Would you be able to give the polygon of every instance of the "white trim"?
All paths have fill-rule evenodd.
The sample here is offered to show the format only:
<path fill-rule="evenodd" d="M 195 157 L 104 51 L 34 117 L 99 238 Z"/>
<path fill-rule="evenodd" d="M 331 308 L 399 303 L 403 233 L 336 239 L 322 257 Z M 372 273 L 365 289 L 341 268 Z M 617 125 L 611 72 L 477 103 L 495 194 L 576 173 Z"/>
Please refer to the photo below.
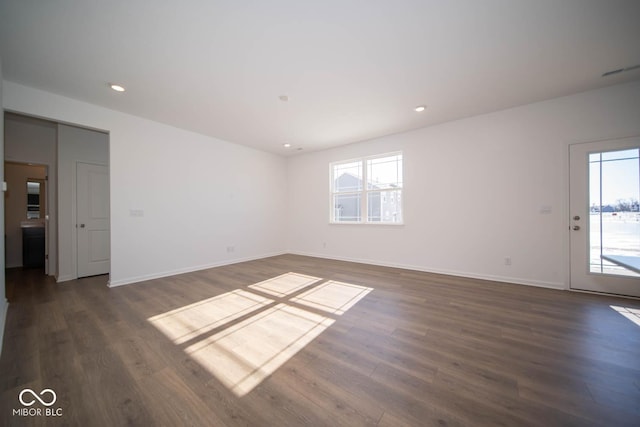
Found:
<path fill-rule="evenodd" d="M 1 321 L 0 326 L 0 355 L 2 354 L 3 344 L 4 334 L 6 326 L 6 322 L 8 311 L 9 304 L 8 300 L 5 299 L 5 300 L 2 304 L 3 313 L 0 313 L 0 317 Z"/>
<path fill-rule="evenodd" d="M 604 297 L 612 297 L 616 298 L 629 299 L 640 300 L 640 297 L 624 295 L 619 294 L 607 293 L 592 291 L 587 290 L 573 289 L 569 288 L 568 290 L 571 292 L 580 293 L 603 296 Z"/>
<path fill-rule="evenodd" d="M 342 226 L 349 226 L 351 225 L 360 227 L 372 225 L 371 226 L 379 227 L 382 226 L 401 227 L 407 225 L 403 222 L 399 222 L 395 223 L 389 222 L 365 222 L 367 223 L 359 222 L 331 222 L 327 225 L 331 226 L 335 225 Z"/>
<path fill-rule="evenodd" d="M 560 290 L 566 290 L 566 284 L 558 282 L 550 282 L 524 279 L 515 277 L 488 275 L 459 271 L 433 268 L 406 264 L 390 263 L 364 259 L 345 257 L 328 256 L 324 254 L 319 254 L 303 252 L 291 251 L 287 253 L 297 255 L 308 256 L 326 259 L 353 262 L 378 266 L 404 269 L 422 272 L 477 279 L 512 284 L 532 286 Z"/>
<path fill-rule="evenodd" d="M 189 267 L 162 272 L 116 280 L 117 281 L 109 280 L 107 287 L 114 287 L 139 283 L 150 280 L 183 274 L 218 267 L 256 260 L 262 259 L 285 254 L 289 252 L 283 251 L 250 257 L 234 259 L 232 260 L 218 262 L 197 266 Z"/>
<path fill-rule="evenodd" d="M 218 262 L 157 273 L 127 278 L 115 281 L 110 280 L 107 285 L 109 287 L 115 287 L 139 283 L 151 280 L 183 274 L 213 268 L 288 254 L 314 257 L 324 259 L 352 262 L 378 266 L 405 269 L 415 271 L 491 281 L 504 283 L 530 286 L 560 290 L 567 290 L 566 284 L 559 282 L 550 282 L 525 279 L 514 277 L 489 275 L 419 266 L 404 264 L 383 262 L 367 259 L 333 256 L 328 256 L 325 254 L 295 251 L 279 251 L 272 253 Z M 57 280 L 60 282 L 77 279 L 73 277 L 62 277 Z"/>

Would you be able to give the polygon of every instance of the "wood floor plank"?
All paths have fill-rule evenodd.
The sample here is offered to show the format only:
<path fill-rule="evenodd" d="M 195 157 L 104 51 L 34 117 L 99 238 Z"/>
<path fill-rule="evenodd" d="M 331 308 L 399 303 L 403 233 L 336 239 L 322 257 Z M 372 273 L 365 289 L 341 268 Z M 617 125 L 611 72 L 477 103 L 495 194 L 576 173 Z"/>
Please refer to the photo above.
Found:
<path fill-rule="evenodd" d="M 146 407 L 153 407 L 157 409 L 150 413 L 154 422 L 147 425 L 182 426 L 225 425 L 219 416 L 207 406 L 205 402 L 170 368 L 165 368 L 142 379 L 140 383 L 142 390 L 143 402 Z M 160 406 L 156 405 L 159 400 L 165 403 Z"/>
<path fill-rule="evenodd" d="M 640 309 L 638 300 L 554 290 L 293 255 L 283 255 L 108 289 L 106 275 L 57 284 L 37 270 L 10 269 L 5 276 L 10 301 L 0 365 L 0 423 L 6 425 L 275 426 L 301 425 L 362 426 L 640 426 L 640 328 L 618 311 Z M 13 416 L 12 409 L 22 407 L 17 397 L 26 387 L 38 392 L 48 388 L 55 390 L 62 418 Z M 228 385 L 218 366 L 186 350 L 202 346 L 215 361 L 234 361 L 227 369 L 247 368 L 243 375 L 259 378 L 240 392 Z M 232 304 L 221 308 L 198 304 L 238 291 L 272 301 L 246 312 L 235 312 Z M 254 285 L 279 277 L 301 277 L 314 276 L 319 282 L 275 296 Z M 361 299 L 333 307 L 328 295 L 355 295 L 354 285 L 373 289 Z M 348 284 L 344 294 L 338 284 L 309 306 L 308 291 L 331 281 Z M 269 316 L 275 306 L 286 312 L 286 323 Z M 183 308 L 194 305 L 208 312 L 183 312 Z M 166 323 L 164 329 L 153 322 L 160 314 Z M 177 339 L 170 331 L 181 331 L 189 340 Z M 321 332 L 310 327 L 320 320 L 325 323 Z"/>
<path fill-rule="evenodd" d="M 85 411 L 82 415 L 84 419 L 97 419 L 106 425 L 152 425 L 151 409 L 142 402 L 140 387 L 126 369 L 121 359 L 109 347 L 96 351 L 78 355 L 78 362 L 82 369 L 79 383 L 82 397 L 82 404 L 92 406 L 91 411 Z M 74 406 L 79 402 L 73 402 Z"/>
<path fill-rule="evenodd" d="M 335 424 L 348 426 L 355 425 L 369 426 L 377 424 L 383 413 L 380 406 L 370 401 L 361 398 L 344 390 L 333 383 L 315 374 L 312 366 L 300 365 L 294 360 L 277 374 L 284 377 L 286 383 L 295 391 L 303 395 L 325 411 L 333 414 L 332 420 Z"/>

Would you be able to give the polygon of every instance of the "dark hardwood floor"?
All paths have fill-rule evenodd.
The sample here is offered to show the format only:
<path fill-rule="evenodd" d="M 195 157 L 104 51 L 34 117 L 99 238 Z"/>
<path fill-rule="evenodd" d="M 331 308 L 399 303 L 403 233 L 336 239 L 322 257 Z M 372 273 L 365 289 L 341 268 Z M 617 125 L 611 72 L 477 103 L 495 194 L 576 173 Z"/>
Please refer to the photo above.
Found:
<path fill-rule="evenodd" d="M 640 319 L 635 323 L 612 307 L 628 308 L 627 317 L 640 316 L 640 301 L 498 283 L 290 255 L 285 255 L 109 289 L 104 276 L 57 284 L 36 270 L 8 270 L 7 288 L 10 301 L 0 367 L 0 425 L 143 426 L 298 426 L 306 425 L 451 426 L 640 426 Z M 374 289 L 350 307 L 327 313 L 326 301 L 310 306 L 307 290 L 328 280 Z M 290 272 L 319 278 L 323 281 L 280 296 L 249 286 Z M 49 408 L 36 401 L 30 408 L 58 410 L 56 416 L 20 416 L 13 411 L 24 407 L 18 396 L 26 387 L 38 393 L 47 388 L 55 392 L 58 400 Z M 265 378 L 240 393 L 225 382 L 244 364 L 249 365 L 248 372 Z M 259 305 L 234 313 L 236 301 L 247 297 Z M 181 334 L 191 321 L 207 327 L 191 335 Z M 249 349 L 257 353 L 239 361 L 232 348 Z M 261 358 L 260 351 L 275 355 L 257 368 L 248 362 Z M 305 321 L 314 325 L 312 341 L 304 328 Z M 295 338 L 280 348 L 283 332 Z M 353 288 L 336 286 L 336 295 Z M 311 341 L 298 351 L 295 346 L 306 339 Z M 318 318 L 327 320 L 319 330 Z M 175 318 L 165 313 L 178 309 Z"/>

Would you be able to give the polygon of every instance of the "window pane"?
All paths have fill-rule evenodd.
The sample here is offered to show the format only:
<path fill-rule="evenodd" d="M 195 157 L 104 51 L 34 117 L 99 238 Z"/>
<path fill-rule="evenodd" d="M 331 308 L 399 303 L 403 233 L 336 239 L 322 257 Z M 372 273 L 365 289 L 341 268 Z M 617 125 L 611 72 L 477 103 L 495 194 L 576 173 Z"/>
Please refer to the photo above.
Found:
<path fill-rule="evenodd" d="M 615 255 L 640 256 L 640 208 L 639 204 L 640 194 L 640 158 L 638 149 L 590 154 L 590 202 L 590 243 L 590 272 L 624 275 L 638 275 L 628 270 L 603 260 L 600 255 Z"/>
<path fill-rule="evenodd" d="M 403 158 L 402 153 L 398 153 L 331 164 L 331 221 L 345 223 L 403 223 L 401 198 L 403 181 Z"/>
<path fill-rule="evenodd" d="M 349 192 L 362 190 L 363 182 L 363 173 L 362 162 L 353 162 L 349 163 L 345 163 L 334 165 L 333 168 L 334 192 Z"/>
<path fill-rule="evenodd" d="M 336 222 L 352 222 L 361 221 L 361 193 L 352 194 L 334 195 L 333 208 L 334 206 L 333 219 Z"/>
<path fill-rule="evenodd" d="M 374 222 L 398 223 L 402 222 L 402 215 L 401 190 L 390 190 L 388 191 L 373 191 L 368 193 L 367 205 L 368 213 L 368 222 Z"/>
<path fill-rule="evenodd" d="M 367 160 L 367 173 L 368 189 L 373 189 L 402 188 L 402 154 L 395 155 Z"/>
<path fill-rule="evenodd" d="M 618 151 L 606 152 L 601 153 L 602 161 L 615 160 L 629 159 L 633 158 L 638 159 L 638 149 L 630 149 L 628 150 L 622 150 Z"/>

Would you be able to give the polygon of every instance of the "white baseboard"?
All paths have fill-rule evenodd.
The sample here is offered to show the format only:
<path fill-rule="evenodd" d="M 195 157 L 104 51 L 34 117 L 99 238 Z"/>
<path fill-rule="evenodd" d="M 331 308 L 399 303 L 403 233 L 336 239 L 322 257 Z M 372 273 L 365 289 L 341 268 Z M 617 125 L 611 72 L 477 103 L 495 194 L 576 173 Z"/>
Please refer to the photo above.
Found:
<path fill-rule="evenodd" d="M 189 267 L 162 272 L 138 276 L 116 280 L 110 280 L 108 284 L 109 287 L 114 287 L 138 283 L 150 280 L 182 274 L 228 265 L 276 256 L 285 254 L 287 251 L 281 251 L 272 253 L 249 257 L 223 261 L 202 265 Z"/>
<path fill-rule="evenodd" d="M 282 251 L 250 257 L 221 261 L 202 265 L 194 266 L 116 280 L 109 280 L 108 287 L 114 287 L 138 283 L 150 280 L 214 268 L 233 264 L 261 259 L 279 255 L 288 254 L 307 256 L 320 258 L 359 263 L 418 271 L 439 274 L 484 280 L 554 289 L 563 290 L 568 289 L 563 282 L 550 282 L 533 280 L 507 276 L 480 274 L 463 271 L 441 269 L 430 267 L 411 265 L 407 264 L 383 262 L 375 260 L 357 258 L 334 256 L 329 256 L 325 254 L 296 251 Z M 58 282 L 75 279 L 75 277 L 59 277 Z"/>
<path fill-rule="evenodd" d="M 373 260 L 334 256 L 330 256 L 323 254 L 294 251 L 289 251 L 290 254 L 314 257 L 341 261 L 354 262 L 371 265 L 398 268 L 416 271 L 469 278 L 522 285 L 539 287 L 562 290 L 567 289 L 564 283 L 558 282 L 553 282 L 539 281 L 506 276 L 487 275 L 460 271 L 440 269 L 428 267 L 403 264 L 382 262 Z"/>

